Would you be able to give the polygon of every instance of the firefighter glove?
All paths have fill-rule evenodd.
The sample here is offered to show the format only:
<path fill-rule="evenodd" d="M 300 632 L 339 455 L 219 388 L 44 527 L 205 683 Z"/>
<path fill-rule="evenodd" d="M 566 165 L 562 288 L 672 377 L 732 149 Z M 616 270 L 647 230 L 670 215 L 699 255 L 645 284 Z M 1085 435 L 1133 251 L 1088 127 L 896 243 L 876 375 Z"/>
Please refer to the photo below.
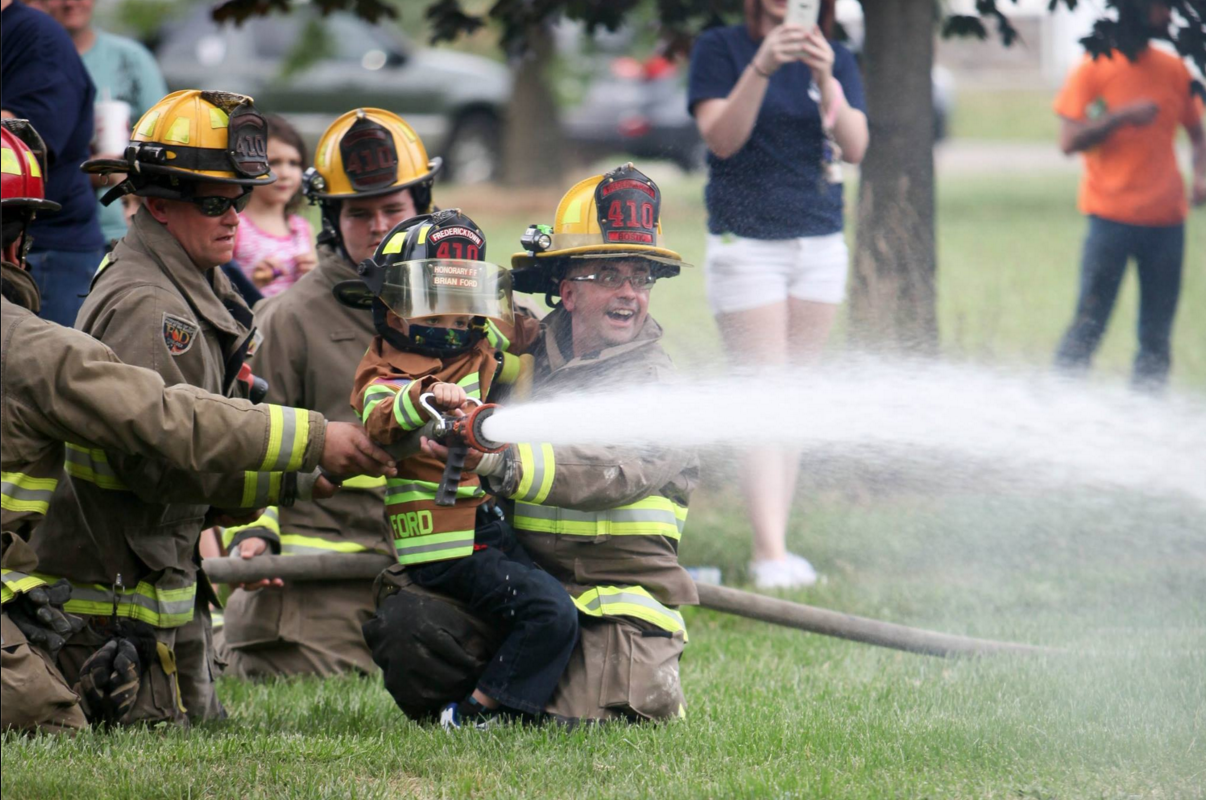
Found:
<path fill-rule="evenodd" d="M 133 707 L 139 691 L 142 666 L 140 657 L 133 641 L 125 638 L 116 638 L 109 641 L 85 661 L 81 669 L 78 687 L 83 708 L 90 721 L 97 723 L 114 724 L 120 722 Z"/>
<path fill-rule="evenodd" d="M 66 613 L 62 607 L 71 597 L 71 584 L 63 578 L 53 585 L 36 587 L 17 596 L 8 607 L 11 619 L 23 633 L 29 643 L 44 649 L 53 660 L 67 639 L 82 629 L 85 624 L 84 620 Z"/>

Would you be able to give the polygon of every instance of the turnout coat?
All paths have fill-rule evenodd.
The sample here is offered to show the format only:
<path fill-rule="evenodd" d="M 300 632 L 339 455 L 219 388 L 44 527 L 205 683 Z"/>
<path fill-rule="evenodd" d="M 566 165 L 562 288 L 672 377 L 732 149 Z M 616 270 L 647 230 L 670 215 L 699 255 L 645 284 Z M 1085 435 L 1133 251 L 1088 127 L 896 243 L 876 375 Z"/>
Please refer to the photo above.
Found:
<path fill-rule="evenodd" d="M 2 404 L 3 554 L 0 558 L 3 604 L 46 581 L 36 573 L 37 557 L 28 542 L 40 533 L 36 530 L 62 477 L 67 441 L 82 448 L 153 457 L 169 457 L 178 467 L 193 470 L 239 470 L 262 465 L 274 435 L 280 436 L 284 411 L 218 397 L 189 386 L 166 387 L 158 373 L 123 365 L 109 347 L 82 333 L 37 318 L 39 300 L 36 286 L 27 272 L 5 261 L 0 329 L 0 380 Z M 52 663 L 30 647 L 5 613 L 3 624 L 3 728 L 57 730 L 85 725 L 75 696 Z M 315 467 L 323 448 L 325 424 L 317 414 L 309 418 L 305 468 Z"/>
<path fill-rule="evenodd" d="M 183 625 L 193 619 L 199 535 L 211 505 L 224 509 L 255 508 L 276 500 L 282 486 L 282 471 L 295 471 L 317 463 L 323 442 L 311 432 L 325 425 L 317 413 L 279 406 L 266 408 L 275 425 L 258 470 L 216 473 L 182 469 L 161 456 L 127 455 L 101 447 L 68 442 L 65 468 L 71 479 L 58 483 L 46 518 L 33 542 L 42 571 L 78 584 L 71 610 L 83 614 L 109 614 L 108 604 L 101 599 L 120 574 L 125 591 L 118 614 L 133 616 L 162 629 Z M 245 395 L 244 384 L 236 379 L 253 334 L 251 313 L 220 269 L 198 270 L 172 235 L 143 208 L 137 213 L 129 232 L 100 267 L 77 320 L 77 327 L 109 346 L 124 362 L 154 370 L 167 385 L 187 384 L 225 397 Z M 211 440 L 197 442 L 203 448 L 227 445 L 228 431 L 206 431 Z M 83 605 L 94 594 L 97 602 Z"/>

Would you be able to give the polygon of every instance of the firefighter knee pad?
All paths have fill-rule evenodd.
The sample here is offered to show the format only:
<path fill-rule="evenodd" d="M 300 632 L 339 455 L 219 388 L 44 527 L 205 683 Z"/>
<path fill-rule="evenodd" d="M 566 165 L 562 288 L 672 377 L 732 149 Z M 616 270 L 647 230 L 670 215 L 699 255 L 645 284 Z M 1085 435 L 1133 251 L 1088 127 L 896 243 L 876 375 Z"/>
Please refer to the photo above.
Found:
<path fill-rule="evenodd" d="M 381 668 L 385 686 L 401 710 L 410 718 L 419 721 L 430 719 L 447 703 L 461 700 L 472 691 L 487 662 L 500 644 L 499 635 L 460 604 L 439 594 L 412 585 L 400 588 L 382 601 L 376 613 L 362 628 L 374 662 Z"/>

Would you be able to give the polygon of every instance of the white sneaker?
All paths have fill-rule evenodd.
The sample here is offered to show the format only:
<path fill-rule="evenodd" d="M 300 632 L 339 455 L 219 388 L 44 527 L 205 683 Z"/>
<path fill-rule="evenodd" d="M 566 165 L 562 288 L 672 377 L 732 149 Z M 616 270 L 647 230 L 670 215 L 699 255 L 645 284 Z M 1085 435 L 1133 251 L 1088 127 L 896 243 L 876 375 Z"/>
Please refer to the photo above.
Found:
<path fill-rule="evenodd" d="M 749 572 L 756 588 L 765 589 L 800 588 L 814 585 L 819 577 L 808 560 L 789 552 L 784 560 L 758 560 L 750 562 Z"/>

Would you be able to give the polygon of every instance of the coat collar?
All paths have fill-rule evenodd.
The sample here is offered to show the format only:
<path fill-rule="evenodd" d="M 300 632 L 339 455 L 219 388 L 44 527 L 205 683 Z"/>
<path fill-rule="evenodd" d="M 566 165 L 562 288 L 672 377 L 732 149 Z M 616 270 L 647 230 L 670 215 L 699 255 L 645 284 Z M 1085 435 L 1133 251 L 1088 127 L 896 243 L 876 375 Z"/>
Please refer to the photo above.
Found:
<path fill-rule="evenodd" d="M 40 294 L 35 281 L 28 271 L 8 262 L 0 262 L 2 266 L 3 294 L 10 298 L 12 302 L 25 308 L 36 314 L 40 308 Z"/>
<path fill-rule="evenodd" d="M 166 227 L 156 220 L 144 205 L 135 215 L 127 235 L 118 243 L 110 257 L 110 268 L 128 254 L 133 253 L 152 260 L 180 291 L 196 312 L 218 331 L 236 336 L 246 335 L 247 331 L 235 320 L 226 304 L 231 301 L 246 308 L 245 303 L 221 270 L 216 267 L 203 272 L 197 268 L 177 240 L 167 231 Z"/>
<path fill-rule="evenodd" d="M 542 332 L 551 372 L 583 366 L 597 365 L 602 362 L 626 356 L 635 351 L 659 343 L 664 331 L 652 316 L 647 316 L 641 331 L 629 342 L 577 357 L 572 356 L 572 315 L 559 305 L 544 318 Z"/>

